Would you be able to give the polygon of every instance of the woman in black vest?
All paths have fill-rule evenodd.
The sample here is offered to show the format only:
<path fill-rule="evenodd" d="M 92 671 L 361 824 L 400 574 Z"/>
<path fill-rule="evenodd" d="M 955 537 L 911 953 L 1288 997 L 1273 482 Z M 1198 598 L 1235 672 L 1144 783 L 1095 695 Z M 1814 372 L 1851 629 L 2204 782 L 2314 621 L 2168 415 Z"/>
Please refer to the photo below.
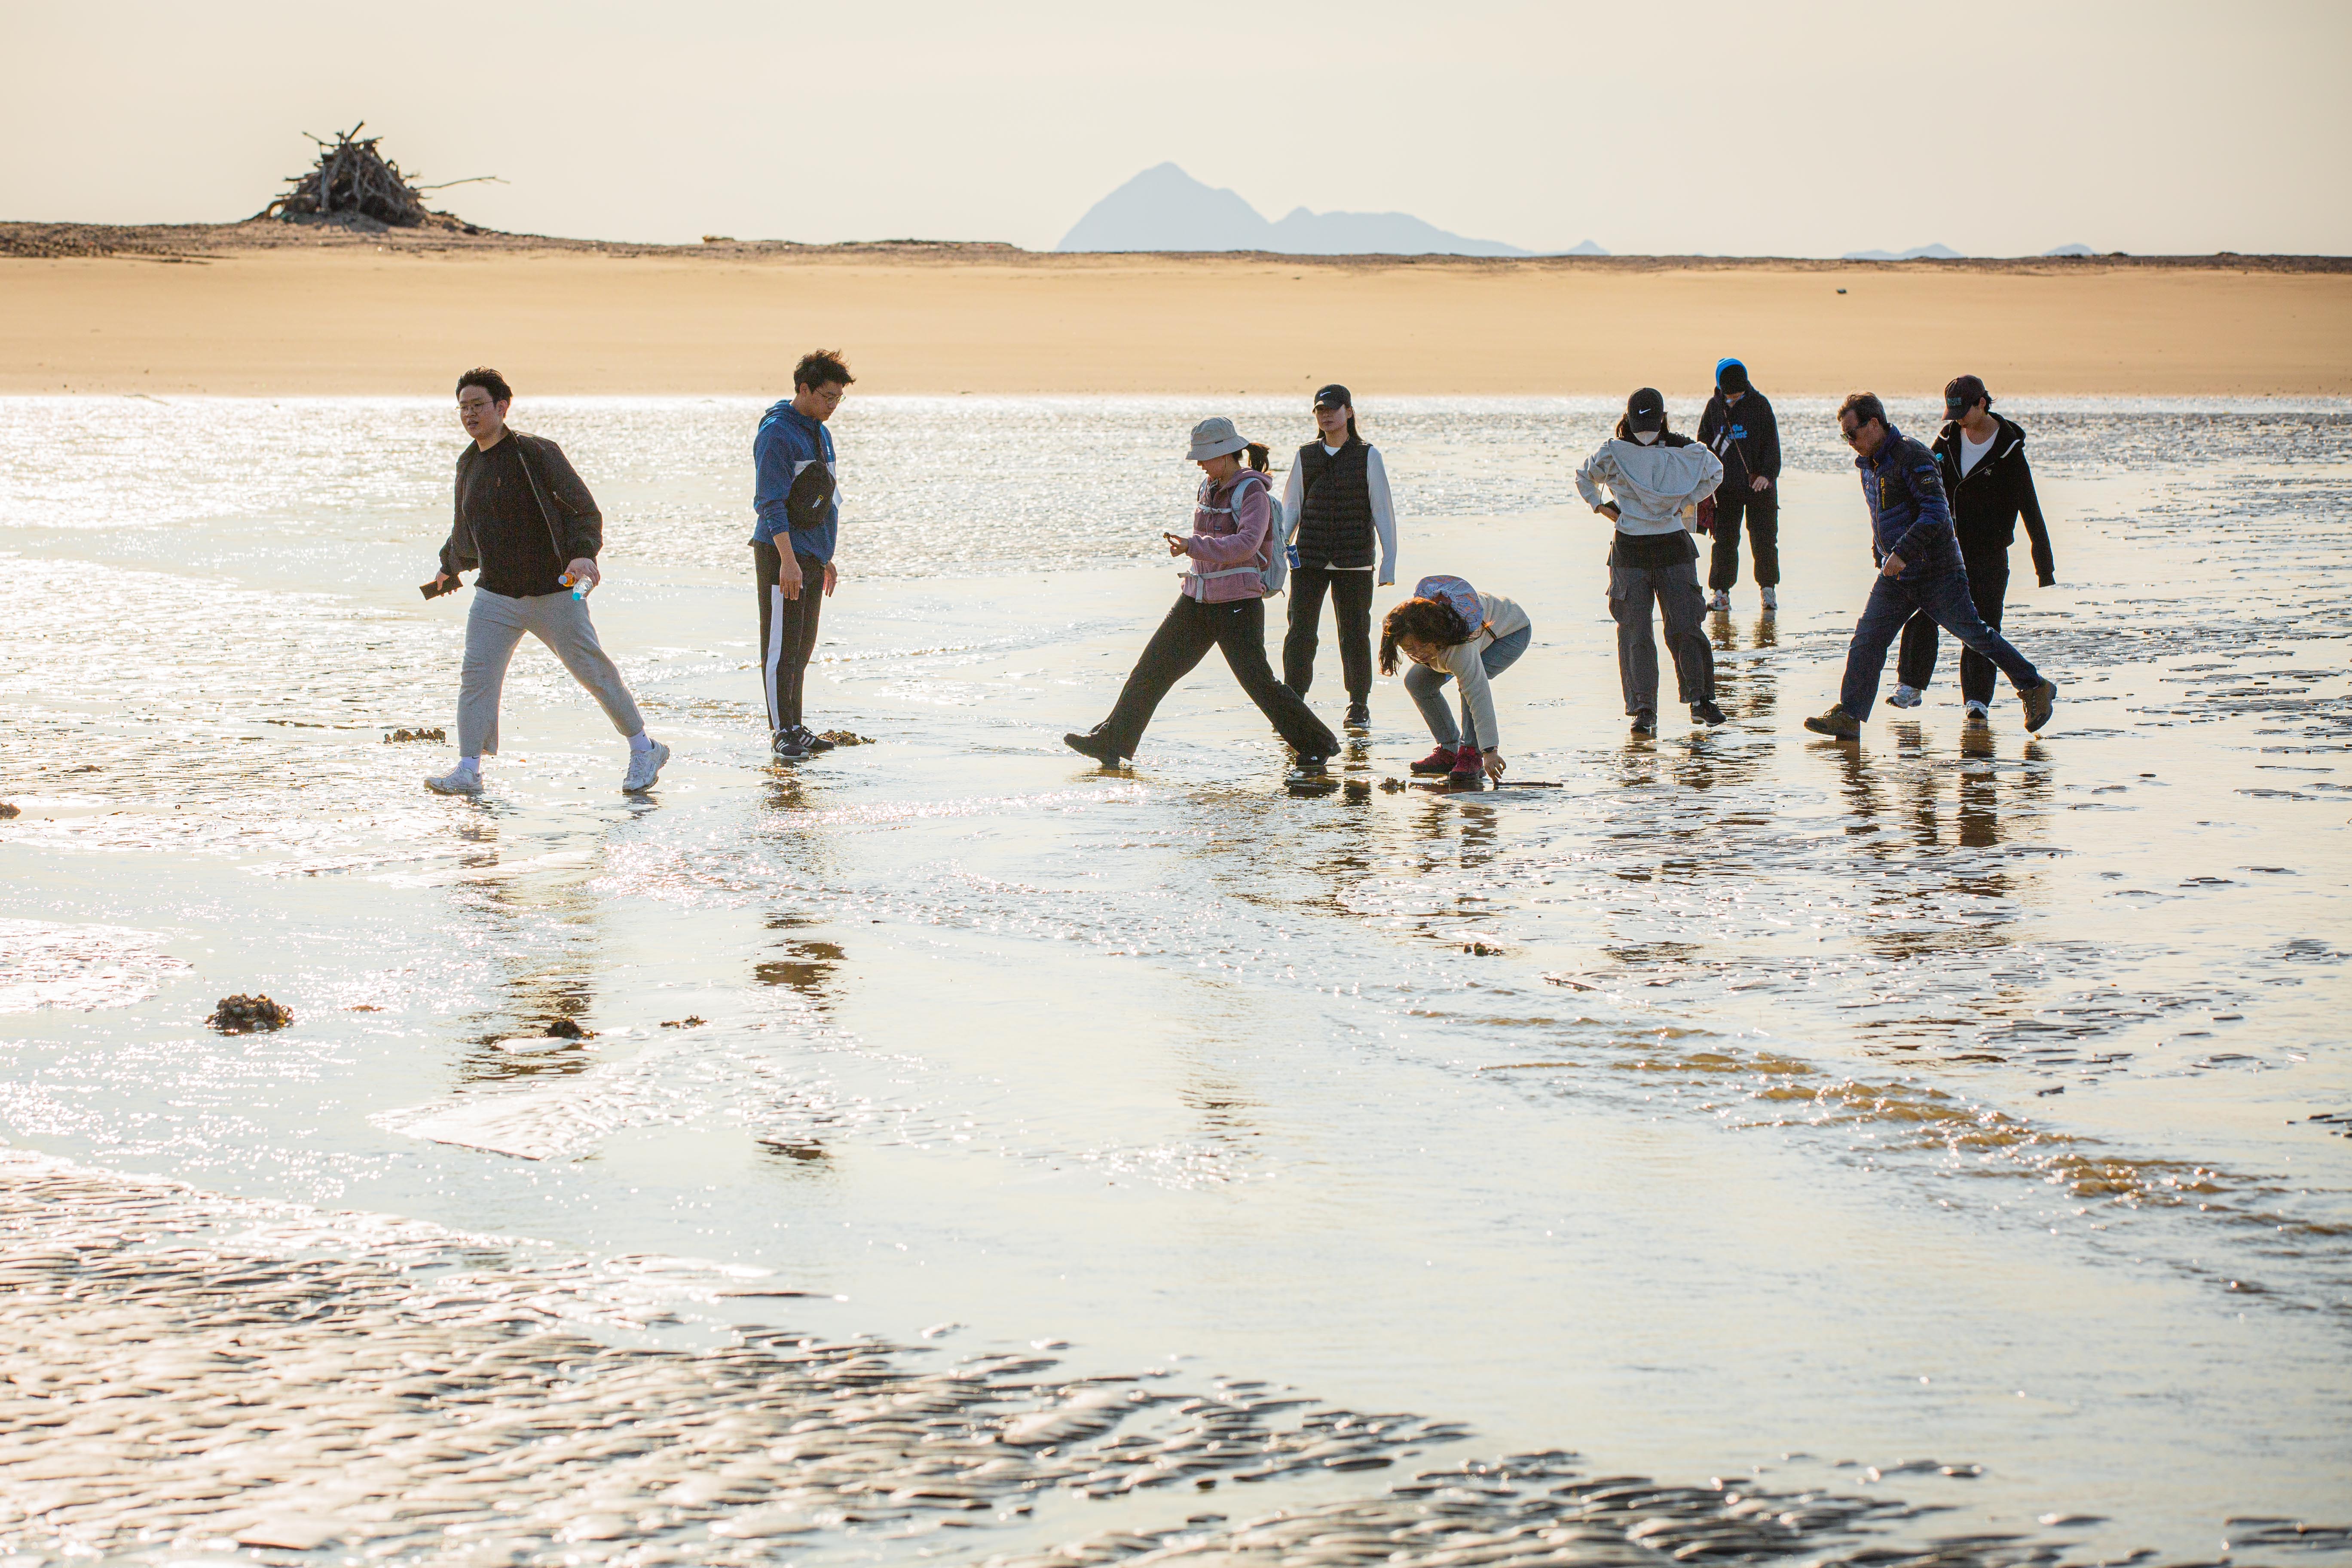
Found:
<path fill-rule="evenodd" d="M 1318 391 L 1313 407 L 1321 437 L 1300 447 L 1286 487 L 1282 507 L 1286 527 L 1293 527 L 1288 628 L 1283 649 L 1284 683 L 1303 698 L 1311 685 L 1321 609 L 1327 588 L 1332 600 L 1348 697 L 1347 727 L 1361 729 L 1370 726 L 1369 696 L 1372 674 L 1370 608 L 1374 587 L 1393 584 L 1396 548 L 1393 510 L 1381 456 L 1359 437 L 1349 388 L 1335 383 Z"/>

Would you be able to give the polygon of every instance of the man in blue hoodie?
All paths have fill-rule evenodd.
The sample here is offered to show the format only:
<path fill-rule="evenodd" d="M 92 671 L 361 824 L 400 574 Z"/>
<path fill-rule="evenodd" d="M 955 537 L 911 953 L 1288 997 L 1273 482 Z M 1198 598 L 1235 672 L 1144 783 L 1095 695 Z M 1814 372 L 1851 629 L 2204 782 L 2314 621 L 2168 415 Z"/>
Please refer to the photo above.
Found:
<path fill-rule="evenodd" d="M 834 561 L 840 516 L 835 451 L 826 425 L 854 379 L 838 352 L 819 350 L 804 355 L 794 368 L 794 396 L 771 405 L 762 417 L 754 439 L 756 528 L 751 540 L 759 599 L 762 679 L 773 753 L 782 761 L 798 761 L 833 747 L 803 723 L 805 669 L 816 645 L 823 598 L 832 595 L 838 579 Z"/>
<path fill-rule="evenodd" d="M 1929 448 L 1892 426 L 1876 395 L 1857 392 L 1845 398 L 1836 415 L 1843 437 L 1853 450 L 1873 525 L 1874 553 L 1881 568 L 1852 640 L 1838 704 L 1804 722 L 1807 730 L 1852 741 L 1873 708 L 1889 647 L 1915 612 L 1924 611 L 1968 648 L 1988 658 L 2009 678 L 2020 694 L 2029 731 L 2040 731 L 2052 716 L 2057 689 L 2000 633 L 1987 626 L 1972 600 L 1937 460 Z"/>

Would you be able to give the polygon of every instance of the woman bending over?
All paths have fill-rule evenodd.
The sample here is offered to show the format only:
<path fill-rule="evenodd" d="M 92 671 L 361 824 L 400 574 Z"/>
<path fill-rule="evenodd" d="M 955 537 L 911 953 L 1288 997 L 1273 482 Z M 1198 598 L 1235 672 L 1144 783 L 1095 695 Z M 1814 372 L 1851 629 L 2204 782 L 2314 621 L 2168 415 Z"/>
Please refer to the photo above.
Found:
<path fill-rule="evenodd" d="M 1400 652 L 1413 664 L 1403 681 L 1437 743 L 1431 755 L 1410 765 L 1415 773 L 1449 775 L 1453 784 L 1475 784 L 1482 773 L 1499 781 L 1506 770 L 1489 680 L 1517 660 L 1531 642 L 1531 622 L 1526 612 L 1509 598 L 1477 593 L 1460 578 L 1432 575 L 1416 584 L 1415 596 L 1398 605 L 1384 617 L 1379 659 L 1382 673 L 1395 674 Z M 1458 727 L 1443 689 L 1452 680 L 1459 680 L 1461 720 Z"/>

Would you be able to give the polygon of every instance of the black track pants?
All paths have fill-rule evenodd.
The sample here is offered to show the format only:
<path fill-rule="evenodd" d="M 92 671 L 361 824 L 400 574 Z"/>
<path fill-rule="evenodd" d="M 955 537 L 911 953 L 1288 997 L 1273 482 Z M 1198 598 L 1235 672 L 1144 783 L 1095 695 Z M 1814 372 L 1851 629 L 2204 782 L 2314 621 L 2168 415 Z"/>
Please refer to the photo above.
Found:
<path fill-rule="evenodd" d="M 1311 688 L 1322 605 L 1328 586 L 1334 611 L 1346 692 L 1350 702 L 1367 702 L 1371 684 L 1370 607 L 1376 573 L 1303 565 L 1289 574 L 1288 626 L 1283 648 L 1284 683 L 1301 697 Z"/>
<path fill-rule="evenodd" d="M 816 646 L 824 595 L 824 563 L 812 556 L 794 552 L 803 578 L 798 599 L 785 599 L 780 585 L 782 553 L 774 543 L 754 542 L 755 577 L 758 592 L 763 692 L 772 733 L 803 723 L 805 669 Z"/>
<path fill-rule="evenodd" d="M 1203 605 L 1187 596 L 1179 598 L 1151 638 L 1127 681 L 1111 714 L 1095 731 L 1113 742 L 1121 757 L 1133 755 L 1159 702 L 1175 684 L 1196 667 L 1213 646 L 1221 649 L 1231 670 L 1246 693 L 1294 749 L 1303 755 L 1329 756 L 1338 751 L 1338 740 L 1291 689 L 1275 679 L 1265 654 L 1264 599 Z"/>
<path fill-rule="evenodd" d="M 1778 549 L 1778 487 L 1760 492 L 1746 489 L 1736 491 L 1727 487 L 1718 491 L 1712 531 L 1713 543 L 1708 574 L 1709 590 L 1727 590 L 1738 582 L 1738 551 L 1741 524 L 1744 517 L 1754 557 L 1754 578 L 1759 586 L 1776 586 L 1780 580 Z"/>

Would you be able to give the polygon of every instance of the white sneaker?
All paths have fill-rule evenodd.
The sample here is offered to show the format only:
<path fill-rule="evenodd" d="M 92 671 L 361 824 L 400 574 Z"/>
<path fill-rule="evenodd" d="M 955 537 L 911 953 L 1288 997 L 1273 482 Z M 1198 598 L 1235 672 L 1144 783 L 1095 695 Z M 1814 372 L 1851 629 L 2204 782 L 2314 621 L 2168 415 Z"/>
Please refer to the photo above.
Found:
<path fill-rule="evenodd" d="M 1760 608 L 1767 613 L 1776 612 L 1778 607 L 1776 586 L 1765 586 L 1760 589 Z"/>
<path fill-rule="evenodd" d="M 428 790 L 437 794 L 459 795 L 480 795 L 483 787 L 480 773 L 461 763 L 447 773 L 437 777 L 428 775 L 424 784 Z"/>
<path fill-rule="evenodd" d="M 644 752 L 633 752 L 629 766 L 622 786 L 624 793 L 639 794 L 648 791 L 653 787 L 662 768 L 671 755 L 671 749 L 663 743 L 655 741 Z"/>
<path fill-rule="evenodd" d="M 1731 608 L 1727 590 L 1716 590 L 1708 605 L 1709 611 L 1713 613 L 1727 613 Z"/>
<path fill-rule="evenodd" d="M 1921 689 L 1906 684 L 1900 684 L 1887 699 L 1890 706 L 1906 710 L 1918 708 L 1922 702 Z"/>
<path fill-rule="evenodd" d="M 1989 728 L 1990 712 L 1988 704 L 1971 700 L 1965 703 L 1964 728 Z"/>

